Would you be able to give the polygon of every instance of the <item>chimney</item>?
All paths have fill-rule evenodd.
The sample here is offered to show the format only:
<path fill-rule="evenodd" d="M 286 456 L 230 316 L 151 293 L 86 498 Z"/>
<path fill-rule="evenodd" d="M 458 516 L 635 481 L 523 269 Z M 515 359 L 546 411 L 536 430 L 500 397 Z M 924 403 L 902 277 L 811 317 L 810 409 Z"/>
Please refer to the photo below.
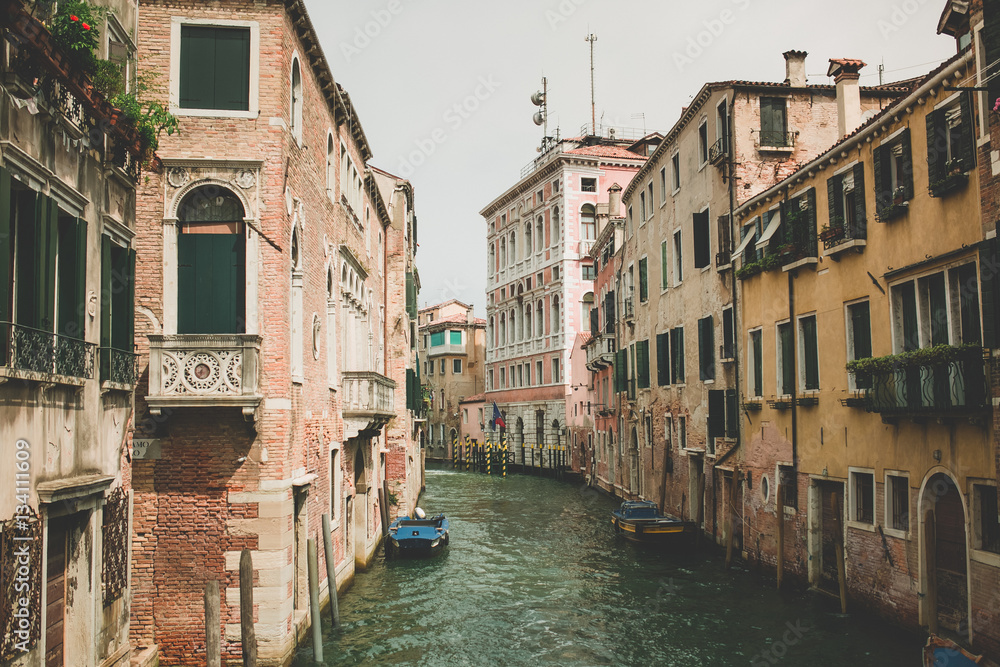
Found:
<path fill-rule="evenodd" d="M 830 64 L 827 75 L 835 78 L 838 109 L 838 129 L 841 137 L 848 135 L 861 125 L 861 107 L 859 82 L 859 71 L 866 65 L 863 61 L 855 59 L 830 59 Z"/>
<path fill-rule="evenodd" d="M 609 195 L 608 214 L 610 218 L 616 218 L 621 217 L 621 196 L 622 188 L 619 184 L 615 183 L 608 189 Z"/>
<path fill-rule="evenodd" d="M 805 60 L 808 54 L 806 51 L 789 50 L 783 53 L 786 63 L 786 76 L 785 83 L 793 87 L 805 87 L 806 83 Z"/>

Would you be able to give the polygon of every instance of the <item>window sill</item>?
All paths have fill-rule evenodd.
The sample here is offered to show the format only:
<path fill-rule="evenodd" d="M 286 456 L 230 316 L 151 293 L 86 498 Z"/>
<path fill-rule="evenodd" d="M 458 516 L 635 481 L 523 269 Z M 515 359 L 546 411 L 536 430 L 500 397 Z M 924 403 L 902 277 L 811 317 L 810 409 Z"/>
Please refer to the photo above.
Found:
<path fill-rule="evenodd" d="M 908 531 L 897 529 L 883 527 L 883 531 L 887 537 L 892 537 L 897 539 L 908 540 L 909 536 Z"/>
<path fill-rule="evenodd" d="M 863 523 L 851 520 L 847 520 L 847 527 L 868 532 L 874 533 L 876 529 L 875 528 L 874 524 Z"/>
<path fill-rule="evenodd" d="M 819 260 L 817 257 L 806 257 L 782 266 L 783 272 L 787 272 L 810 265 L 814 266 L 818 264 Z"/>
<path fill-rule="evenodd" d="M 192 109 L 176 107 L 171 107 L 170 112 L 174 115 L 180 117 L 228 118 L 239 119 L 255 119 L 260 115 L 257 110 L 240 111 L 226 110 L 200 109 Z"/>
<path fill-rule="evenodd" d="M 970 560 L 994 567 L 1000 568 L 1000 554 L 995 553 L 973 548 L 970 552 Z"/>
<path fill-rule="evenodd" d="M 794 146 L 758 146 L 757 148 L 758 152 L 765 153 L 765 152 L 776 153 L 782 153 L 791 154 L 794 150 Z"/>
<path fill-rule="evenodd" d="M 0 367 L 0 385 L 9 380 L 21 380 L 37 382 L 43 385 L 60 385 L 78 388 L 83 388 L 87 380 L 86 378 L 78 378 L 24 370 L 13 369 L 5 367 Z"/>
<path fill-rule="evenodd" d="M 837 245 L 823 251 L 823 257 L 833 257 L 855 247 L 859 253 L 866 247 L 866 239 L 848 239 Z"/>
<path fill-rule="evenodd" d="M 101 382 L 101 394 L 103 395 L 112 391 L 117 391 L 129 393 L 134 392 L 134 385 L 115 382 L 106 380 Z"/>

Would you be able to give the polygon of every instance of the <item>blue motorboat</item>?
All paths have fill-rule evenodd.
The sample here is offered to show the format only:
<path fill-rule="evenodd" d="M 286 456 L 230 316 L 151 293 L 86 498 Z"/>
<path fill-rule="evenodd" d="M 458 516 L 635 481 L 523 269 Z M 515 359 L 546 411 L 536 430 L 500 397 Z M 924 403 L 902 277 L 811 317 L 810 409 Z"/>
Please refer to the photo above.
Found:
<path fill-rule="evenodd" d="M 412 556 L 431 556 L 439 554 L 449 542 L 449 522 L 443 513 L 426 519 L 424 512 L 417 507 L 415 518 L 405 517 L 398 518 L 390 524 L 386 547 L 387 555 Z"/>
<path fill-rule="evenodd" d="M 680 540 L 686 535 L 690 537 L 696 533 L 696 522 L 683 520 L 673 516 L 660 514 L 657 504 L 650 501 L 624 501 L 617 510 L 612 511 L 612 522 L 617 533 L 632 541 L 647 543 L 660 543 Z"/>

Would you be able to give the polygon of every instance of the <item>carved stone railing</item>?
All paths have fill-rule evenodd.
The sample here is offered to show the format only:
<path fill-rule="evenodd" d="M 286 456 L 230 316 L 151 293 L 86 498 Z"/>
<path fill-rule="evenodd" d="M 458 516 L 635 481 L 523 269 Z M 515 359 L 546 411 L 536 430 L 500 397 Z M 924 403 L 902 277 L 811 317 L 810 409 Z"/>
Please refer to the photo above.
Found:
<path fill-rule="evenodd" d="M 186 334 L 182 335 L 150 335 L 149 392 L 146 400 L 152 413 L 159 414 L 163 409 L 187 407 L 242 407 L 245 416 L 251 416 L 262 399 L 258 389 L 258 372 L 261 342 L 261 336 L 242 334 Z"/>
<path fill-rule="evenodd" d="M 615 347 L 615 340 L 613 335 L 603 334 L 592 339 L 586 347 L 586 355 L 587 353 L 586 365 L 589 370 L 596 371 L 610 366 L 613 362 Z"/>
<path fill-rule="evenodd" d="M 344 371 L 342 375 L 343 413 L 345 418 L 365 418 L 372 419 L 382 416 L 390 417 L 395 414 L 394 401 L 396 382 L 378 373 L 362 371 Z"/>

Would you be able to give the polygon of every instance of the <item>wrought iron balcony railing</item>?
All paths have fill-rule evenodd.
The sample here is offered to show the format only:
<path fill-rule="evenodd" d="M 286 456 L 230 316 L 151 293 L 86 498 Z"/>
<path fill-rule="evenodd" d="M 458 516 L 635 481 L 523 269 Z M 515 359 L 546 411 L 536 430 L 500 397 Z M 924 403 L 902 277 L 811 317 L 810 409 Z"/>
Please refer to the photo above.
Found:
<path fill-rule="evenodd" d="M 723 163 L 728 153 L 725 140 L 724 138 L 719 138 L 709 149 L 709 162 L 714 165 L 718 165 Z"/>
<path fill-rule="evenodd" d="M 53 376 L 81 379 L 93 379 L 96 344 L 90 343 L 70 337 L 3 321 L 0 325 L 0 358 L 8 369 L 48 377 L 38 379 L 49 379 Z"/>
<path fill-rule="evenodd" d="M 100 354 L 101 374 L 100 378 L 102 382 L 109 382 L 119 385 L 133 386 L 137 383 L 138 371 L 138 354 L 109 347 L 100 347 Z"/>
<path fill-rule="evenodd" d="M 777 148 L 790 148 L 794 147 L 797 133 L 785 131 L 762 131 L 758 132 L 758 139 L 757 146 L 760 149 Z"/>
<path fill-rule="evenodd" d="M 258 369 L 262 337 L 258 335 L 240 334 L 185 334 L 181 335 L 150 335 L 149 392 L 146 401 L 153 413 L 157 414 L 166 408 L 241 406 L 245 415 L 251 416 L 263 398 L 258 391 Z"/>
<path fill-rule="evenodd" d="M 846 223 L 841 219 L 833 219 L 828 227 L 822 230 L 819 235 L 824 245 L 824 249 L 828 250 L 844 243 L 850 240 L 863 240 L 867 238 L 867 224 L 865 220 L 858 221 L 854 221 Z"/>
<path fill-rule="evenodd" d="M 343 399 L 343 414 L 345 418 L 354 418 L 375 419 L 379 417 L 391 417 L 395 414 L 394 397 L 396 382 L 378 373 L 367 371 L 346 371 L 341 374 Z"/>
<path fill-rule="evenodd" d="M 950 414 L 976 412 L 988 409 L 990 405 L 986 374 L 986 366 L 981 350 L 975 349 L 952 361 L 914 366 L 857 376 L 858 383 L 871 385 L 864 392 L 866 407 L 870 412 L 892 415 Z"/>

